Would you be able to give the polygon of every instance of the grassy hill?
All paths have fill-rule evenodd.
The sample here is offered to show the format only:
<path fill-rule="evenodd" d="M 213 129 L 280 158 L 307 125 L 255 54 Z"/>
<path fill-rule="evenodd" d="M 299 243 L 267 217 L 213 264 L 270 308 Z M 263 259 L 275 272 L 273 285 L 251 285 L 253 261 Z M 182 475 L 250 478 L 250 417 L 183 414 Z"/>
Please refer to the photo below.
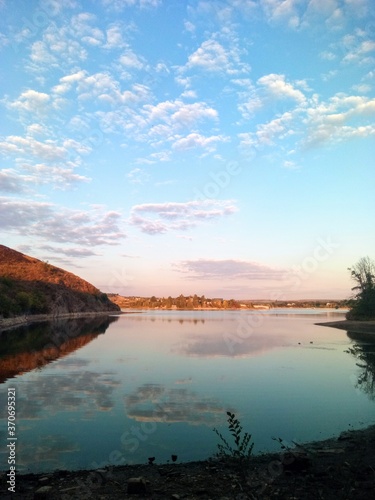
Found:
<path fill-rule="evenodd" d="M 120 311 L 119 307 L 109 300 L 107 296 L 91 284 L 75 275 L 62 269 L 0 244 L 0 318 L 10 318 L 23 315 L 48 314 L 55 316 L 77 313 Z"/>

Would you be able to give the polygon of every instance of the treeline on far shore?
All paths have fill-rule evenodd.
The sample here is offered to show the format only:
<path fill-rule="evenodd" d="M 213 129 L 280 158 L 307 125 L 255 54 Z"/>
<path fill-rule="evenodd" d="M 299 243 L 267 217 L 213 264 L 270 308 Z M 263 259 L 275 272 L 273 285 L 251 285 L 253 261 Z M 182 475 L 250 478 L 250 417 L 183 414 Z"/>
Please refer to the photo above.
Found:
<path fill-rule="evenodd" d="M 193 295 L 185 296 L 181 294 L 177 297 L 152 297 L 123 296 L 109 292 L 108 296 L 110 300 L 119 306 L 124 309 L 130 308 L 135 309 L 162 309 L 179 310 L 183 309 L 187 310 L 202 309 L 255 309 L 288 308 L 328 308 L 337 309 L 350 307 L 350 301 L 346 300 L 297 300 L 293 301 L 241 300 L 217 298 L 207 298 L 204 296 Z"/>

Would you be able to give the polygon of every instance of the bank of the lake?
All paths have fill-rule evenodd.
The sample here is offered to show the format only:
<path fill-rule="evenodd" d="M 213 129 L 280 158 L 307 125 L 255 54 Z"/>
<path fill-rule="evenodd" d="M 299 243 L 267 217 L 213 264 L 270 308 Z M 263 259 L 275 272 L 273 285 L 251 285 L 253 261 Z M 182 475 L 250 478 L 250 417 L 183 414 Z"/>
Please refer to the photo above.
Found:
<path fill-rule="evenodd" d="M 339 321 L 332 321 L 328 322 L 316 323 L 316 325 L 329 327 L 336 328 L 348 331 L 368 333 L 375 333 L 375 320 L 368 321 L 348 320 L 341 320 Z"/>
<path fill-rule="evenodd" d="M 34 323 L 53 321 L 57 321 L 69 319 L 90 318 L 101 317 L 116 316 L 121 315 L 126 313 L 122 311 L 111 311 L 113 312 L 105 311 L 96 311 L 94 312 L 63 313 L 58 315 L 54 314 L 24 315 L 8 318 L 0 318 L 0 332 L 24 326 L 28 326 Z"/>
<path fill-rule="evenodd" d="M 346 499 L 369 500 L 374 498 L 375 484 L 375 425 L 365 429 L 345 432 L 337 437 L 296 447 L 286 453 L 270 453 L 253 457 L 243 470 L 229 462 L 214 459 L 198 462 L 116 466 L 84 471 L 56 471 L 52 473 L 16 475 L 15 493 L 3 494 L 2 498 L 14 500 L 29 500 L 47 497 L 49 500 L 86 498 L 116 500 L 143 498 L 164 500 L 169 499 L 206 500 L 210 499 L 233 500 L 293 499 L 300 500 L 335 500 Z M 1 480 L 3 492 L 7 491 L 6 473 L 2 474 Z"/>

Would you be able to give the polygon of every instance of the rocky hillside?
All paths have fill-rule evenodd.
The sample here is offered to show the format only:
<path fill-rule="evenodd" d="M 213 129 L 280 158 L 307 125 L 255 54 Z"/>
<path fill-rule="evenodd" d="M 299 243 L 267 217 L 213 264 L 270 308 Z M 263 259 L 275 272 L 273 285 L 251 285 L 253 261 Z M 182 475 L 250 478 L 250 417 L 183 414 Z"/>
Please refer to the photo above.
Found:
<path fill-rule="evenodd" d="M 49 314 L 55 316 L 76 313 L 120 311 L 117 305 L 110 301 L 106 294 L 101 293 L 98 289 L 86 281 L 71 273 L 45 262 L 39 260 L 0 244 L 0 318 L 9 318 L 22 315 Z"/>

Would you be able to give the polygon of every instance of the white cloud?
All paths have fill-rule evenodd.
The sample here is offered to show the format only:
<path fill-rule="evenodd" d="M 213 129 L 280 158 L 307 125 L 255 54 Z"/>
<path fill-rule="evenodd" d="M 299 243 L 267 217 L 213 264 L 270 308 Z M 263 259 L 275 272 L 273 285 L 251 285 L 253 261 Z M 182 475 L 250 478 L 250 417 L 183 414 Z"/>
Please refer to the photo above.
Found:
<path fill-rule="evenodd" d="M 16 136 L 9 136 L 0 142 L 0 153 L 7 157 L 15 156 L 15 163 L 19 165 L 20 169 L 27 172 L 27 178 L 18 173 L 21 179 L 35 185 L 52 184 L 57 188 L 64 189 L 78 182 L 89 181 L 88 177 L 79 174 L 74 171 L 81 163 L 81 156 L 91 153 L 91 147 L 84 143 L 79 142 L 73 139 L 63 139 L 62 144 L 58 144 L 54 141 L 50 140 L 40 141 L 34 138 L 32 133 L 24 137 Z M 30 131 L 35 134 L 44 132 L 43 128 L 35 127 Z"/>
<path fill-rule="evenodd" d="M 78 182 L 88 182 L 92 180 L 87 177 L 77 174 L 72 167 L 60 166 L 54 165 L 38 164 L 22 163 L 21 168 L 29 173 L 28 181 L 39 185 L 46 184 L 53 184 L 56 189 L 65 189 L 70 187 Z"/>
<path fill-rule="evenodd" d="M 348 53 L 344 56 L 343 61 L 345 63 L 349 63 L 370 64 L 374 64 L 375 58 L 369 54 L 375 52 L 375 41 L 371 40 L 364 40 L 355 44 L 355 46 L 349 48 Z"/>
<path fill-rule="evenodd" d="M 22 177 L 17 174 L 16 172 L 11 169 L 4 169 L 0 171 L 0 191 L 4 192 L 13 193 L 20 193 L 24 190 L 23 181 Z"/>
<path fill-rule="evenodd" d="M 60 78 L 59 82 L 60 82 L 58 86 L 53 87 L 52 91 L 58 94 L 62 94 L 67 92 L 71 89 L 73 85 L 79 82 L 85 78 L 87 74 L 87 72 L 82 70 L 79 71 L 74 73 Z"/>
<path fill-rule="evenodd" d="M 16 109 L 19 111 L 24 111 L 38 114 L 46 112 L 47 107 L 51 100 L 49 95 L 45 93 L 35 91 L 35 90 L 30 89 L 21 93 L 18 99 L 10 103 L 8 107 Z"/>
<path fill-rule="evenodd" d="M 206 200 L 204 201 L 191 201 L 182 203 L 172 202 L 136 205 L 132 208 L 129 223 L 140 227 L 141 231 L 151 235 L 165 233 L 172 230 L 185 230 L 195 226 L 204 221 L 217 219 L 232 214 L 238 210 L 231 200 Z"/>
<path fill-rule="evenodd" d="M 299 10 L 300 4 L 300 0 L 260 0 L 260 4 L 269 23 L 283 23 L 287 24 L 291 28 L 298 28 L 300 24 L 301 20 L 301 13 Z"/>
<path fill-rule="evenodd" d="M 104 44 L 103 48 L 108 49 L 118 49 L 123 48 L 126 44 L 123 38 L 122 30 L 120 26 L 121 25 L 115 24 L 111 26 L 106 30 L 106 43 Z"/>
<path fill-rule="evenodd" d="M 238 134 L 241 141 L 241 146 L 246 147 L 254 147 L 271 146 L 275 145 L 275 139 L 281 140 L 293 134 L 294 134 L 292 123 L 294 118 L 294 114 L 290 112 L 287 112 L 280 116 L 266 123 L 257 125 L 257 131 Z"/>
<path fill-rule="evenodd" d="M 162 2 L 162 0 L 102 0 L 103 5 L 111 10 L 120 11 L 124 10 L 125 8 L 134 7 L 138 7 L 142 9 L 149 8 L 157 8 Z"/>
<path fill-rule="evenodd" d="M 141 70 L 144 66 L 144 64 L 140 59 L 131 49 L 128 49 L 120 56 L 119 61 L 122 66 L 126 68 L 131 68 Z"/>
<path fill-rule="evenodd" d="M 38 202 L 31 199 L 19 199 L 2 197 L 0 201 L 0 228 L 50 242 L 55 242 L 67 244 L 72 243 L 90 247 L 102 245 L 116 245 L 125 235 L 118 225 L 121 220 L 121 214 L 114 212 L 105 212 L 99 208 L 88 211 L 71 210 L 48 203 Z"/>
<path fill-rule="evenodd" d="M 150 176 L 145 171 L 138 167 L 133 169 L 125 176 L 130 180 L 128 181 L 134 184 L 143 184 L 149 180 Z"/>
<path fill-rule="evenodd" d="M 247 72 L 251 69 L 247 64 L 241 63 L 241 50 L 236 46 L 227 49 L 223 45 L 213 38 L 204 41 L 198 49 L 188 57 L 188 61 L 184 67 L 179 69 L 182 72 L 192 69 L 200 69 L 204 71 L 216 73 L 225 73 L 233 75 Z"/>
<path fill-rule="evenodd" d="M 157 122 L 163 122 L 168 125 L 179 128 L 188 126 L 190 127 L 194 124 L 202 120 L 208 119 L 217 121 L 218 115 L 217 111 L 203 102 L 197 102 L 190 104 L 186 104 L 178 99 L 174 101 L 165 101 L 155 105 L 151 105 L 147 104 L 143 106 L 143 113 L 147 122 L 151 124 Z"/>
<path fill-rule="evenodd" d="M 375 114 L 375 99 L 371 99 L 361 96 L 350 96 L 339 94 L 330 99 L 327 103 L 318 104 L 314 107 L 307 108 L 307 113 L 306 124 L 308 128 L 306 139 L 304 141 L 304 145 L 309 147 L 331 142 L 338 142 L 356 137 L 366 137 L 375 135 L 375 127 L 373 124 L 373 118 Z"/>
<path fill-rule="evenodd" d="M 306 101 L 305 95 L 301 91 L 297 89 L 291 84 L 285 81 L 285 75 L 277 74 L 268 74 L 258 79 L 257 84 L 265 88 L 266 92 L 272 97 L 280 99 L 292 99 L 300 104 Z"/>
<path fill-rule="evenodd" d="M 67 152 L 66 149 L 58 145 L 52 141 L 48 141 L 42 142 L 30 137 L 12 136 L 8 136 L 4 142 L 0 142 L 0 152 L 5 154 L 12 153 L 21 154 L 26 156 L 31 155 L 35 157 L 42 158 L 48 161 L 62 160 L 66 156 Z"/>
<path fill-rule="evenodd" d="M 215 151 L 217 142 L 226 142 L 228 139 L 223 136 L 213 136 L 207 137 L 197 133 L 192 133 L 185 137 L 179 138 L 172 144 L 173 148 L 177 150 L 184 150 L 191 149 L 199 147 L 205 149 L 209 151 Z"/>
<path fill-rule="evenodd" d="M 231 259 L 225 260 L 202 259 L 192 260 L 183 261 L 175 265 L 176 270 L 185 274 L 187 279 L 213 279 L 217 280 L 230 279 L 253 280 L 282 280 L 285 276 L 285 270 L 272 268 L 258 263 Z"/>

